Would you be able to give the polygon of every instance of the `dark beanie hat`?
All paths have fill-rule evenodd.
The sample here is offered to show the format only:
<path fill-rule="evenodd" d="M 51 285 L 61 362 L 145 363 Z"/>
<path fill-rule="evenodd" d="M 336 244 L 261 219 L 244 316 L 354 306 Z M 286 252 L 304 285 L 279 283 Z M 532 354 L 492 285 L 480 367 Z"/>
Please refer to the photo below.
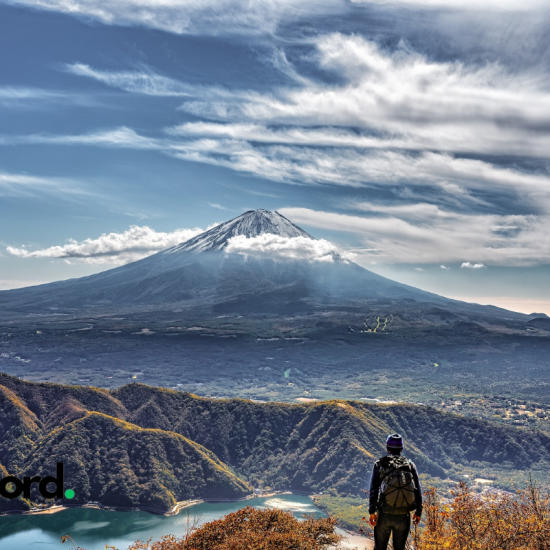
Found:
<path fill-rule="evenodd" d="M 393 434 L 388 436 L 386 444 L 387 447 L 393 449 L 403 449 L 403 439 L 401 435 L 397 434 Z"/>

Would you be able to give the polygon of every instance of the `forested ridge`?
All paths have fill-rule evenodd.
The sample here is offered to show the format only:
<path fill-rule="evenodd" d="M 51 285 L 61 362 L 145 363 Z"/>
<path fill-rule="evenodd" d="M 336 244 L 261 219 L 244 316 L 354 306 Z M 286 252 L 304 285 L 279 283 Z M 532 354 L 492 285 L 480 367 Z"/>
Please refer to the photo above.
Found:
<path fill-rule="evenodd" d="M 65 485 L 75 490 L 74 504 L 95 500 L 107 505 L 123 507 L 142 507 L 167 510 L 178 501 L 190 498 L 237 498 L 250 493 L 253 486 L 310 491 L 328 491 L 345 496 L 359 496 L 367 486 L 373 461 L 384 453 L 385 439 L 388 433 L 399 430 L 405 437 L 407 454 L 424 473 L 443 478 L 458 465 L 506 466 L 519 471 L 544 468 L 550 461 L 550 437 L 538 432 L 509 427 L 438 411 L 429 407 L 405 404 L 386 405 L 357 402 L 329 401 L 306 404 L 260 403 L 239 399 L 216 399 L 200 398 L 191 394 L 133 383 L 114 391 L 90 387 L 28 382 L 0 373 L 0 464 L 10 473 L 18 475 L 44 475 L 55 472 L 55 463 L 62 460 L 65 465 Z M 15 501 L 9 502 L 1 498 L 0 506 L 15 508 Z"/>

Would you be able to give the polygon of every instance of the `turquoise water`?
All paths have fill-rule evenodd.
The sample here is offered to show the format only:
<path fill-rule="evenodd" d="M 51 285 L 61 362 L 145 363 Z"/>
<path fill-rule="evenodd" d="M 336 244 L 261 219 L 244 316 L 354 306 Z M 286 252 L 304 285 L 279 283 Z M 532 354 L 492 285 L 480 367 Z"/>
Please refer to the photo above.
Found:
<path fill-rule="evenodd" d="M 149 514 L 145 512 L 115 512 L 86 508 L 70 509 L 52 515 L 16 515 L 0 517 L 0 550 L 20 550 L 24 549 L 49 550 L 72 550 L 72 543 L 60 544 L 62 535 L 71 534 L 77 545 L 89 550 L 104 550 L 106 544 L 114 546 L 120 550 L 126 550 L 129 544 L 139 539 L 146 540 L 151 536 L 155 540 L 166 534 L 181 536 L 185 534 L 189 519 L 200 518 L 200 522 L 208 522 L 240 509 L 246 506 L 280 508 L 293 512 L 299 518 L 305 513 L 320 517 L 324 515 L 308 497 L 295 495 L 278 495 L 274 497 L 255 498 L 246 501 L 223 503 L 203 503 L 192 506 L 182 511 L 178 515 L 169 517 Z"/>

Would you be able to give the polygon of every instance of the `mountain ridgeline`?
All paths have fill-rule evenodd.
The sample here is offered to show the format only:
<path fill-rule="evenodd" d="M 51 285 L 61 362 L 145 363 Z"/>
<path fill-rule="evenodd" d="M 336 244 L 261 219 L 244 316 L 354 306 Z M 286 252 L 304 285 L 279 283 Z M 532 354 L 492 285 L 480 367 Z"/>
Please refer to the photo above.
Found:
<path fill-rule="evenodd" d="M 192 394 L 132 383 L 113 391 L 89 387 L 28 382 L 0 373 L 0 471 L 18 475 L 47 475 L 55 470 L 55 462 L 65 462 L 65 487 L 74 489 L 76 495 L 72 503 L 84 503 L 93 500 L 115 507 L 136 507 L 166 511 L 179 501 L 191 498 L 241 498 L 258 486 L 314 492 L 330 490 L 342 495 L 361 495 L 368 482 L 373 460 L 383 453 L 386 434 L 396 430 L 404 434 L 407 444 L 407 455 L 415 461 L 420 471 L 443 479 L 455 465 L 481 464 L 489 467 L 502 465 L 522 471 L 541 467 L 550 461 L 550 436 L 442 412 L 423 406 L 403 404 L 367 404 L 360 402 L 329 401 L 307 404 L 259 403 L 238 399 L 225 400 L 200 398 Z M 29 504 L 19 499 L 12 501 L 0 498 L 0 510 L 23 508 Z M 32 493 L 31 501 L 40 501 L 39 493 Z"/>
<path fill-rule="evenodd" d="M 313 237 L 277 212 L 260 209 L 247 212 L 236 218 L 221 224 L 187 241 L 132 263 L 90 276 L 26 288 L 0 292 L 0 310 L 9 315 L 20 313 L 44 313 L 69 314 L 126 308 L 144 308 L 148 311 L 177 307 L 200 308 L 201 313 L 249 313 L 260 312 L 283 315 L 299 312 L 325 311 L 327 307 L 352 305 L 359 306 L 379 301 L 384 304 L 396 299 L 460 309 L 480 314 L 502 315 L 502 310 L 461 303 L 390 280 L 369 271 L 334 252 L 322 262 L 296 257 L 283 257 L 227 252 L 230 239 L 241 236 L 251 239 L 268 234 L 286 239 L 301 238 L 314 241 Z"/>
<path fill-rule="evenodd" d="M 84 383 L 113 389 L 135 378 L 152 385 L 183 389 L 206 396 L 233 396 L 269 401 L 290 401 L 314 394 L 316 398 L 388 397 L 381 380 L 393 380 L 392 398 L 435 405 L 454 401 L 459 376 L 460 392 L 493 394 L 497 379 L 500 393 L 546 402 L 548 377 L 546 366 L 550 336 L 544 319 L 493 307 L 456 301 L 386 279 L 346 259 L 327 243 L 321 243 L 276 211 L 254 210 L 214 227 L 194 238 L 135 262 L 83 278 L 0 292 L 0 371 L 30 380 L 72 384 Z M 520 362 L 524 367 L 519 373 L 515 365 Z"/>

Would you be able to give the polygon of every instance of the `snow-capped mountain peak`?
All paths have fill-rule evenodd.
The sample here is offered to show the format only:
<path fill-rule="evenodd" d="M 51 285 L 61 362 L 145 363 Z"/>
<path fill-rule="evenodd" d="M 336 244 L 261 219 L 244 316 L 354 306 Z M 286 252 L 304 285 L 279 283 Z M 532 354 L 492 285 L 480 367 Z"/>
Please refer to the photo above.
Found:
<path fill-rule="evenodd" d="M 223 223 L 185 242 L 166 250 L 163 254 L 170 254 L 176 252 L 192 252 L 197 253 L 214 250 L 221 250 L 225 248 L 232 237 L 243 236 L 250 238 L 265 234 L 272 234 L 286 238 L 301 237 L 314 238 L 276 211 L 270 211 L 262 209 L 249 211 L 229 221 Z"/>

